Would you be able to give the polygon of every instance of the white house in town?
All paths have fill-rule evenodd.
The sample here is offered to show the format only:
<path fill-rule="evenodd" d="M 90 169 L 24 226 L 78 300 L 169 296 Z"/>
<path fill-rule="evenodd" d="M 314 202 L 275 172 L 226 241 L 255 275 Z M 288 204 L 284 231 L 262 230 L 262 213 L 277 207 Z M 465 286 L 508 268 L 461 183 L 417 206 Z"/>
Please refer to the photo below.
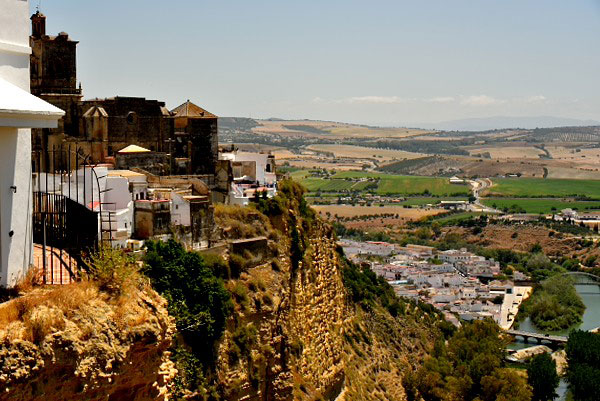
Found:
<path fill-rule="evenodd" d="M 54 128 L 64 112 L 29 93 L 30 76 L 29 70 L 31 49 L 29 45 L 29 2 L 21 0 L 0 0 L 0 286 L 11 286 L 25 274 L 31 263 L 33 250 L 32 227 L 32 203 L 31 128 Z"/>
<path fill-rule="evenodd" d="M 247 205 L 256 193 L 261 194 L 266 193 L 267 197 L 272 197 L 276 195 L 276 184 L 277 180 L 275 170 L 275 160 L 273 154 L 240 151 L 236 149 L 229 151 L 219 152 L 219 160 L 226 160 L 230 162 L 233 178 L 229 195 L 230 204 Z"/>
<path fill-rule="evenodd" d="M 232 150 L 234 151 L 220 153 L 219 158 L 221 160 L 228 160 L 233 162 L 233 171 L 234 179 L 243 177 L 245 175 L 249 176 L 260 185 L 269 186 L 275 184 L 276 180 L 274 161 L 274 156 L 267 153 L 245 152 L 237 150 Z M 244 168 L 246 163 L 253 171 L 249 171 Z M 239 166 L 235 164 L 239 162 Z"/>

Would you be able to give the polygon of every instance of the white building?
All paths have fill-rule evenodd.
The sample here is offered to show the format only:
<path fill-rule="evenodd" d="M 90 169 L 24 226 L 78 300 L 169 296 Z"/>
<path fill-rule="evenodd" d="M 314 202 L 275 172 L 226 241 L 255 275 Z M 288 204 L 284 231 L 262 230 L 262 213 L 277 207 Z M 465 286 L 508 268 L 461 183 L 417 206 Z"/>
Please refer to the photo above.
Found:
<path fill-rule="evenodd" d="M 29 2 L 20 0 L 0 0 L 0 195 L 0 286 L 11 286 L 25 274 L 31 263 L 33 250 L 32 223 L 31 128 L 54 128 L 64 112 L 29 93 L 30 76 L 29 71 L 31 49 L 29 45 Z"/>
<path fill-rule="evenodd" d="M 228 160 L 234 162 L 246 162 L 254 165 L 254 173 L 249 175 L 240 163 L 239 170 L 235 164 L 233 166 L 233 171 L 234 179 L 241 178 L 245 175 L 248 175 L 258 182 L 259 185 L 268 186 L 274 185 L 276 183 L 276 179 L 274 161 L 274 156 L 266 153 L 246 152 L 235 150 L 231 152 L 224 152 L 219 155 L 219 160 Z"/>

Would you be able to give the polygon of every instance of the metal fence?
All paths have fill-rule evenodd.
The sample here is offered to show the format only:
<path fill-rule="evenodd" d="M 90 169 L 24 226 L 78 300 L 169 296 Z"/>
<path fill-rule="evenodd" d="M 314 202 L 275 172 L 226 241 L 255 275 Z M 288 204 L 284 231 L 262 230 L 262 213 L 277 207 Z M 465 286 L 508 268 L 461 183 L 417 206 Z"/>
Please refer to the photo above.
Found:
<path fill-rule="evenodd" d="M 77 280 L 80 269 L 86 267 L 83 262 L 88 255 L 96 250 L 102 237 L 103 217 L 102 188 L 95 167 L 89 164 L 89 158 L 76 146 L 68 146 L 54 147 L 50 150 L 33 152 L 32 158 L 33 166 L 33 237 L 38 255 L 41 254 L 41 263 L 44 284 L 65 284 L 64 276 L 68 276 L 67 282 Z"/>

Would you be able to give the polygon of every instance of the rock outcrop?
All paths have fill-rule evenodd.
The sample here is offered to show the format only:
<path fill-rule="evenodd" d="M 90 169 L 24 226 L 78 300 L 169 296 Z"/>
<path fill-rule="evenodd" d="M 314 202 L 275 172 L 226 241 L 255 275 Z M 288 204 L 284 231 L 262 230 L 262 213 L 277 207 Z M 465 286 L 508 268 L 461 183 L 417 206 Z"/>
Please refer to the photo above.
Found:
<path fill-rule="evenodd" d="M 248 301 L 236 302 L 236 312 L 230 321 L 223 339 L 220 343 L 217 369 L 219 385 L 225 400 L 291 401 L 296 400 L 406 400 L 402 384 L 403 372 L 421 362 L 437 331 L 414 304 L 409 303 L 404 317 L 394 318 L 381 305 L 367 311 L 351 302 L 344 284 L 342 272 L 343 265 L 332 228 L 318 218 L 303 219 L 296 209 L 290 208 L 288 218 L 271 218 L 273 225 L 278 227 L 280 237 L 271 236 L 271 246 L 278 247 L 278 256 L 250 269 L 237 280 L 231 280 L 228 285 L 247 288 Z M 256 337 L 246 345 L 247 352 L 239 357 L 231 358 L 231 350 L 236 348 L 236 334 L 240 328 L 256 327 Z M 299 233 L 303 256 L 295 267 L 293 261 L 293 229 Z M 273 301 L 264 303 L 265 297 Z"/>
<path fill-rule="evenodd" d="M 167 400 L 169 382 L 176 374 L 167 351 L 171 343 L 174 327 L 166 309 L 166 302 L 149 288 L 131 290 L 126 296 L 114 298 L 100 291 L 92 282 L 82 282 L 54 289 L 43 289 L 34 291 L 0 306 L 0 313 L 6 315 L 12 310 L 16 310 L 21 319 L 16 319 L 0 329 L 0 400 L 140 400 Z"/>

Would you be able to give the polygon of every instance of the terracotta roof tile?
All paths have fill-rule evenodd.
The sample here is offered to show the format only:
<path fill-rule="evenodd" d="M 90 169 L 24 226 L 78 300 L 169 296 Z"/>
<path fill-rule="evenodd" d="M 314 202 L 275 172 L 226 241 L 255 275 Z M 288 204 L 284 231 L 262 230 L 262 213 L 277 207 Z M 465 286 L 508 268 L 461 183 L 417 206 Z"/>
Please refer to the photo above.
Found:
<path fill-rule="evenodd" d="M 218 118 L 217 116 L 196 105 L 188 100 L 182 104 L 171 111 L 174 115 L 174 117 L 203 118 Z"/>

